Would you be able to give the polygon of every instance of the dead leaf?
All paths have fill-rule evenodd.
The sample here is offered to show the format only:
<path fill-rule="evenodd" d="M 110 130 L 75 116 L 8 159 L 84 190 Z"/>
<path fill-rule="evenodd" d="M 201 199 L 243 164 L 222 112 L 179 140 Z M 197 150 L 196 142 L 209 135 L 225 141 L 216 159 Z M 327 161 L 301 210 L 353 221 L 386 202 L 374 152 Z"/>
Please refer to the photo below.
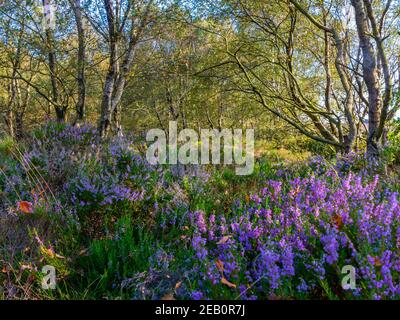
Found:
<path fill-rule="evenodd" d="M 380 261 L 379 257 L 375 257 L 375 262 L 374 260 L 375 263 L 373 264 L 377 267 L 381 267 L 383 265 L 381 259 Z"/>
<path fill-rule="evenodd" d="M 17 206 L 18 210 L 19 210 L 24 213 L 27 214 L 33 213 L 33 204 L 31 202 L 25 201 L 19 201 L 18 203 L 17 201 Z"/>
<path fill-rule="evenodd" d="M 343 218 L 339 215 L 334 215 L 332 218 L 333 223 L 340 229 L 343 225 Z"/>
<path fill-rule="evenodd" d="M 177 300 L 174 298 L 174 294 L 170 292 L 171 293 L 168 293 L 161 298 L 161 300 Z"/>
<path fill-rule="evenodd" d="M 216 266 L 218 270 L 222 273 L 224 272 L 224 266 L 222 261 L 221 260 L 217 260 L 216 262 Z"/>
<path fill-rule="evenodd" d="M 222 277 L 221 282 L 222 284 L 226 285 L 231 288 L 236 288 L 236 284 L 234 284 L 230 282 L 224 277 Z"/>
<path fill-rule="evenodd" d="M 284 300 L 283 298 L 276 295 L 277 294 L 272 293 L 268 298 L 268 300 Z"/>
<path fill-rule="evenodd" d="M 180 282 L 177 282 L 175 286 L 175 290 L 179 289 L 181 286 L 182 285 L 182 281 L 178 281 Z"/>
<path fill-rule="evenodd" d="M 233 236 L 229 235 L 227 236 L 225 236 L 220 239 L 217 243 L 218 245 L 223 244 L 224 244 Z"/>
<path fill-rule="evenodd" d="M 85 248 L 83 249 L 79 252 L 79 256 L 88 256 L 88 250 L 89 249 Z"/>

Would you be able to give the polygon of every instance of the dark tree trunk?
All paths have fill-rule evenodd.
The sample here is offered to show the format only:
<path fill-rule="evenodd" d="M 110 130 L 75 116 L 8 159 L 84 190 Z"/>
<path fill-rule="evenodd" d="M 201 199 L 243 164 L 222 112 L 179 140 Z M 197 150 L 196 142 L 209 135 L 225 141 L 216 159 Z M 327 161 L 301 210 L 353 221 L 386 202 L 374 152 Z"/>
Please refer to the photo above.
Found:
<path fill-rule="evenodd" d="M 15 119 L 15 134 L 17 139 L 21 139 L 23 137 L 24 133 L 23 113 L 17 113 Z"/>
<path fill-rule="evenodd" d="M 56 114 L 57 120 L 61 122 L 65 121 L 66 108 L 58 103 L 59 101 L 59 94 L 57 82 L 57 68 L 56 53 L 54 45 L 54 36 L 53 32 L 50 27 L 46 27 L 45 36 L 46 34 L 46 42 L 48 58 L 48 62 L 50 74 L 50 78 L 52 90 L 52 102 L 54 106 Z M 49 5 L 49 0 L 43 0 L 43 6 Z"/>
<path fill-rule="evenodd" d="M 85 115 L 85 100 L 86 96 L 85 73 L 85 33 L 83 25 L 81 5 L 81 0 L 70 0 L 71 6 L 74 12 L 75 19 L 78 35 L 78 39 L 77 72 L 78 94 L 78 98 L 76 104 L 76 122 L 80 122 L 84 119 Z"/>

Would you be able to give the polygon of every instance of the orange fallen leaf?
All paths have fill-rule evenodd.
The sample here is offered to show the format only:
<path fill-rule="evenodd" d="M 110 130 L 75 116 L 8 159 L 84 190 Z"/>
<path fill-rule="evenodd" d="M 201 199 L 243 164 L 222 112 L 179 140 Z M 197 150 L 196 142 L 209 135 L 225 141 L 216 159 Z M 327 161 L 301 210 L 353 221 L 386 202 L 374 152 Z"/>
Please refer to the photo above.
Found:
<path fill-rule="evenodd" d="M 376 267 L 381 267 L 382 265 L 382 264 L 381 260 L 377 257 L 375 257 L 375 261 L 374 262 L 376 263 L 374 263 Z"/>
<path fill-rule="evenodd" d="M 178 281 L 180 282 L 177 282 L 175 286 L 175 290 L 179 289 L 181 286 L 182 285 L 182 281 Z"/>
<path fill-rule="evenodd" d="M 332 216 L 332 222 L 340 229 L 343 225 L 343 219 L 340 215 L 334 214 L 336 215 Z"/>
<path fill-rule="evenodd" d="M 7 266 L 4 266 L 1 271 L 3 273 L 7 273 L 8 271 L 6 267 Z"/>
<path fill-rule="evenodd" d="M 230 282 L 224 277 L 222 277 L 221 282 L 222 284 L 226 285 L 231 288 L 236 288 L 236 284 L 234 284 Z"/>
<path fill-rule="evenodd" d="M 19 201 L 18 203 L 17 201 L 17 206 L 18 210 L 19 210 L 24 213 L 28 214 L 33 213 L 33 204 L 31 202 L 25 201 Z"/>
<path fill-rule="evenodd" d="M 222 273 L 224 272 L 224 266 L 222 261 L 221 260 L 217 260 L 216 262 L 216 266 L 218 270 Z"/>

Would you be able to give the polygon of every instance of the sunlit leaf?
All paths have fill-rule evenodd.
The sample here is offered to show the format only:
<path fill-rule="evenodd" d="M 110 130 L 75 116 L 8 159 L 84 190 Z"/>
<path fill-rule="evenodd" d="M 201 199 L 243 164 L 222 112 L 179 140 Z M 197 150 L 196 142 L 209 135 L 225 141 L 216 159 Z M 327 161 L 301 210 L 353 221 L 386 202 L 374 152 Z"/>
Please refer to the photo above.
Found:
<path fill-rule="evenodd" d="M 221 260 L 217 260 L 216 262 L 216 266 L 218 270 L 222 273 L 224 272 L 224 266 L 222 261 Z"/>
<path fill-rule="evenodd" d="M 182 285 L 182 281 L 178 281 L 180 282 L 177 282 L 175 286 L 175 290 L 179 289 L 181 286 Z"/>
<path fill-rule="evenodd" d="M 222 284 L 226 285 L 231 288 L 236 288 L 236 284 L 234 284 L 230 282 L 224 277 L 222 277 L 221 282 Z"/>
<path fill-rule="evenodd" d="M 33 204 L 31 202 L 25 201 L 19 201 L 18 203 L 17 201 L 17 206 L 18 210 L 19 210 L 24 213 L 27 214 L 33 213 Z"/>

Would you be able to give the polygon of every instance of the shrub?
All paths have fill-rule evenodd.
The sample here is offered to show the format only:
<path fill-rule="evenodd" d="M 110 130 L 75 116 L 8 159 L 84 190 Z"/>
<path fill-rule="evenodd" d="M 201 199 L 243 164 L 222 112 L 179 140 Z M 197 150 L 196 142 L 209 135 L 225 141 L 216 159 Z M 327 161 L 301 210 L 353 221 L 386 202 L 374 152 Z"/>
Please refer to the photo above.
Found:
<path fill-rule="evenodd" d="M 234 214 L 217 216 L 212 215 L 207 218 L 204 212 L 198 211 L 191 214 L 191 223 L 196 227 L 191 243 L 196 253 L 194 273 L 199 275 L 194 291 L 203 297 L 214 298 L 269 298 L 274 296 L 300 298 L 355 298 L 394 299 L 400 296 L 399 268 L 400 262 L 398 247 L 400 240 L 400 207 L 396 193 L 384 192 L 379 187 L 377 178 L 370 182 L 363 182 L 361 177 L 351 174 L 340 180 L 333 172 L 328 172 L 326 178 L 297 178 L 286 183 L 279 181 L 269 181 L 261 193 L 251 196 L 251 204 L 239 206 Z M 353 265 L 357 270 L 357 291 L 344 291 L 341 286 L 341 268 L 346 265 Z"/>

